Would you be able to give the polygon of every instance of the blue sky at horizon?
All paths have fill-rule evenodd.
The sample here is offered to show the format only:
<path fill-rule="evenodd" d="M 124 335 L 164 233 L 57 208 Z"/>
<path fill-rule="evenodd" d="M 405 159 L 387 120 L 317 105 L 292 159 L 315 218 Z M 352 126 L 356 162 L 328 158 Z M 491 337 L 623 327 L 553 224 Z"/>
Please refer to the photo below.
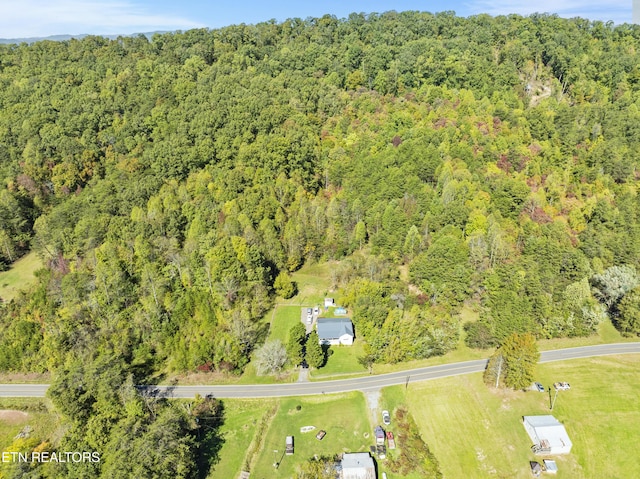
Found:
<path fill-rule="evenodd" d="M 230 2 L 199 0 L 105 0 L 24 0 L 18 1 L 0 0 L 0 38 L 15 38 L 38 37 L 60 34 L 125 34 L 156 31 L 186 30 L 192 28 L 217 28 L 228 25 L 242 23 L 250 24 L 275 19 L 279 21 L 294 17 L 306 18 L 332 14 L 339 18 L 347 17 L 350 12 L 373 12 L 417 10 L 434 12 L 452 10 L 462 17 L 483 13 L 498 15 L 514 13 L 524 15 L 539 12 L 557 14 L 562 17 L 583 17 L 592 20 L 612 21 L 618 24 L 632 21 L 632 0 L 539 0 L 535 2 L 528 0 L 438 0 L 428 1 L 406 0 L 321 0 L 313 2 L 302 0 L 274 0 L 270 2 L 250 0 Z"/>

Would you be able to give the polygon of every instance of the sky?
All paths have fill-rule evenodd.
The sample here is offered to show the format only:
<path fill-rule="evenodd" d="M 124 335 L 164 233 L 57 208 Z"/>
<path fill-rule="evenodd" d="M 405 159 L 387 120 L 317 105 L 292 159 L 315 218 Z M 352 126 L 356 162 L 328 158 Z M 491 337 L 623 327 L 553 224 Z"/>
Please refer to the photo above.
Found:
<path fill-rule="evenodd" d="M 0 38 L 18 38 L 39 37 L 61 34 L 126 34 L 159 31 L 185 30 L 193 28 L 216 28 L 239 23 L 256 23 L 273 19 L 280 21 L 294 17 L 306 18 L 332 14 L 339 18 L 347 17 L 350 12 L 376 12 L 414 10 L 434 12 L 452 10 L 462 17 L 483 13 L 498 15 L 514 13 L 525 15 L 536 12 L 557 14 L 562 17 L 572 17 L 579 16 L 593 20 L 612 21 L 618 24 L 632 21 L 632 0 L 422 0 L 315 0 L 235 0 L 26 0 L 0 0 Z"/>

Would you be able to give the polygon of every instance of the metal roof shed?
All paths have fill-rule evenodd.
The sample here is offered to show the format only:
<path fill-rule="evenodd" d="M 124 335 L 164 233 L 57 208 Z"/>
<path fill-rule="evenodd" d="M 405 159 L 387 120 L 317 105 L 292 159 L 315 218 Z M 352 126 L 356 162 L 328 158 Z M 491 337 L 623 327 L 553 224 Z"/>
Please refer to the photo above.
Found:
<path fill-rule="evenodd" d="M 367 453 L 344 453 L 341 463 L 342 467 L 342 479 L 376 479 L 375 465 L 372 457 Z"/>
<path fill-rule="evenodd" d="M 524 427 L 534 444 L 532 448 L 533 452 L 537 454 L 566 454 L 571 451 L 572 443 L 563 425 L 554 417 L 550 415 L 544 415 L 540 416 L 523 416 L 523 423 Z"/>

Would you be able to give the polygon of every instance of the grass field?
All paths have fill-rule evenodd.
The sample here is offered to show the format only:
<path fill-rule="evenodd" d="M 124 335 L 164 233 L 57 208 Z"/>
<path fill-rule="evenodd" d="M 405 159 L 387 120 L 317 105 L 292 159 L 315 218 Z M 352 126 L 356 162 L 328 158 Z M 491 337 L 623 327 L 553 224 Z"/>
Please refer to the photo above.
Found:
<path fill-rule="evenodd" d="M 43 266 L 41 261 L 35 252 L 31 252 L 14 263 L 9 270 L 0 272 L 0 298 L 8 302 L 15 297 L 19 291 L 35 281 L 34 273 Z"/>
<path fill-rule="evenodd" d="M 329 291 L 330 283 L 330 273 L 331 269 L 336 267 L 337 262 L 324 262 L 326 263 L 306 265 L 298 271 L 292 274 L 292 279 L 297 283 L 299 290 L 297 295 L 290 299 L 284 302 L 291 304 L 304 305 L 309 305 L 322 304 L 325 296 L 331 297 L 333 293 Z"/>
<path fill-rule="evenodd" d="M 527 462 L 536 458 L 530 451 L 531 442 L 520 422 L 523 415 L 550 414 L 548 393 L 503 391 L 490 390 L 482 382 L 480 373 L 410 385 L 406 391 L 404 387 L 393 387 L 384 390 L 380 406 L 391 408 L 403 403 L 408 405 L 418 424 L 426 441 L 440 462 L 445 478 L 483 478 L 490 477 L 531 478 Z M 552 414 L 564 424 L 573 443 L 572 453 L 566 456 L 556 456 L 559 468 L 557 478 L 623 478 L 640 477 L 640 463 L 637 459 L 637 429 L 640 422 L 640 409 L 637 402 L 640 396 L 639 355 L 621 355 L 560 362 L 538 366 L 538 378 L 546 387 L 556 381 L 568 381 L 572 386 L 571 390 L 560 392 Z"/>
<path fill-rule="evenodd" d="M 264 417 L 268 424 L 269 418 L 265 418 L 271 408 L 278 403 L 274 400 L 224 400 L 225 416 L 225 421 L 221 428 L 221 433 L 224 439 L 224 443 L 219 455 L 220 459 L 209 478 L 227 478 L 231 479 L 238 476 L 248 458 L 248 453 L 256 436 L 261 422 Z"/>
<path fill-rule="evenodd" d="M 355 452 L 368 450 L 368 446 L 372 443 L 372 429 L 368 419 L 364 397 L 359 392 L 340 395 L 333 395 L 285 399 L 281 400 L 279 409 L 264 439 L 264 447 L 251 472 L 252 477 L 287 478 L 294 477 L 297 465 L 316 455 L 320 456 L 325 455 L 332 456 L 346 451 Z M 293 456 L 284 455 L 286 435 L 294 435 L 295 452 Z M 318 441 L 314 436 L 321 428 L 328 432 L 324 440 Z M 311 425 L 316 426 L 315 432 L 301 433 L 299 428 Z M 273 466 L 274 461 L 281 462 L 277 470 Z"/>
<path fill-rule="evenodd" d="M 37 398 L 0 398 L 0 451 L 6 451 L 11 450 L 11 445 L 14 444 L 15 438 L 27 425 L 32 429 L 28 437 L 36 442 L 36 444 L 45 439 L 50 439 L 55 436 L 55 432 L 59 425 L 57 415 L 49 410 L 50 405 L 48 400 Z M 0 462 L 0 477 L 2 477 L 2 465 Z"/>
<path fill-rule="evenodd" d="M 367 370 L 357 362 L 357 357 L 364 355 L 364 342 L 356 340 L 352 346 L 331 346 L 330 350 L 330 354 L 324 367 L 311 371 L 311 380 L 330 378 L 334 379 L 344 375 L 364 375 L 369 374 Z"/>
<path fill-rule="evenodd" d="M 285 345 L 288 338 L 288 333 L 291 328 L 301 320 L 301 306 L 280 306 L 282 305 L 276 307 L 271 324 L 269 335 L 269 340 L 280 339 Z"/>

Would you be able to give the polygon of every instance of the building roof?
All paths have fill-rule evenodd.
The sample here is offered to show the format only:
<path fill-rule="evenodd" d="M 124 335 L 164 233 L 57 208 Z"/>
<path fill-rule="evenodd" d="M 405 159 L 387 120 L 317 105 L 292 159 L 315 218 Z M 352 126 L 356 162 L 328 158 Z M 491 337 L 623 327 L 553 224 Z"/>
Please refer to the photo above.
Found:
<path fill-rule="evenodd" d="M 374 466 L 373 460 L 369 453 L 344 453 L 342 460 L 342 464 L 343 470 L 347 468 L 375 467 Z"/>
<path fill-rule="evenodd" d="M 373 459 L 369 453 L 345 453 L 341 462 L 343 479 L 375 479 L 376 477 L 375 465 Z"/>
<path fill-rule="evenodd" d="M 540 415 L 538 416 L 524 416 L 523 420 L 527 422 L 532 426 L 536 428 L 555 426 L 563 426 L 554 416 L 550 415 Z"/>
<path fill-rule="evenodd" d="M 317 332 L 320 340 L 326 340 L 339 338 L 344 335 L 354 336 L 353 324 L 349 318 L 318 318 L 317 323 Z"/>
<path fill-rule="evenodd" d="M 534 443 L 535 444 L 541 444 L 544 440 L 548 444 L 552 452 L 557 451 L 570 451 L 572 444 L 564 426 L 554 417 L 550 415 L 545 415 L 541 416 L 524 416 L 523 419 L 527 432 Z"/>

